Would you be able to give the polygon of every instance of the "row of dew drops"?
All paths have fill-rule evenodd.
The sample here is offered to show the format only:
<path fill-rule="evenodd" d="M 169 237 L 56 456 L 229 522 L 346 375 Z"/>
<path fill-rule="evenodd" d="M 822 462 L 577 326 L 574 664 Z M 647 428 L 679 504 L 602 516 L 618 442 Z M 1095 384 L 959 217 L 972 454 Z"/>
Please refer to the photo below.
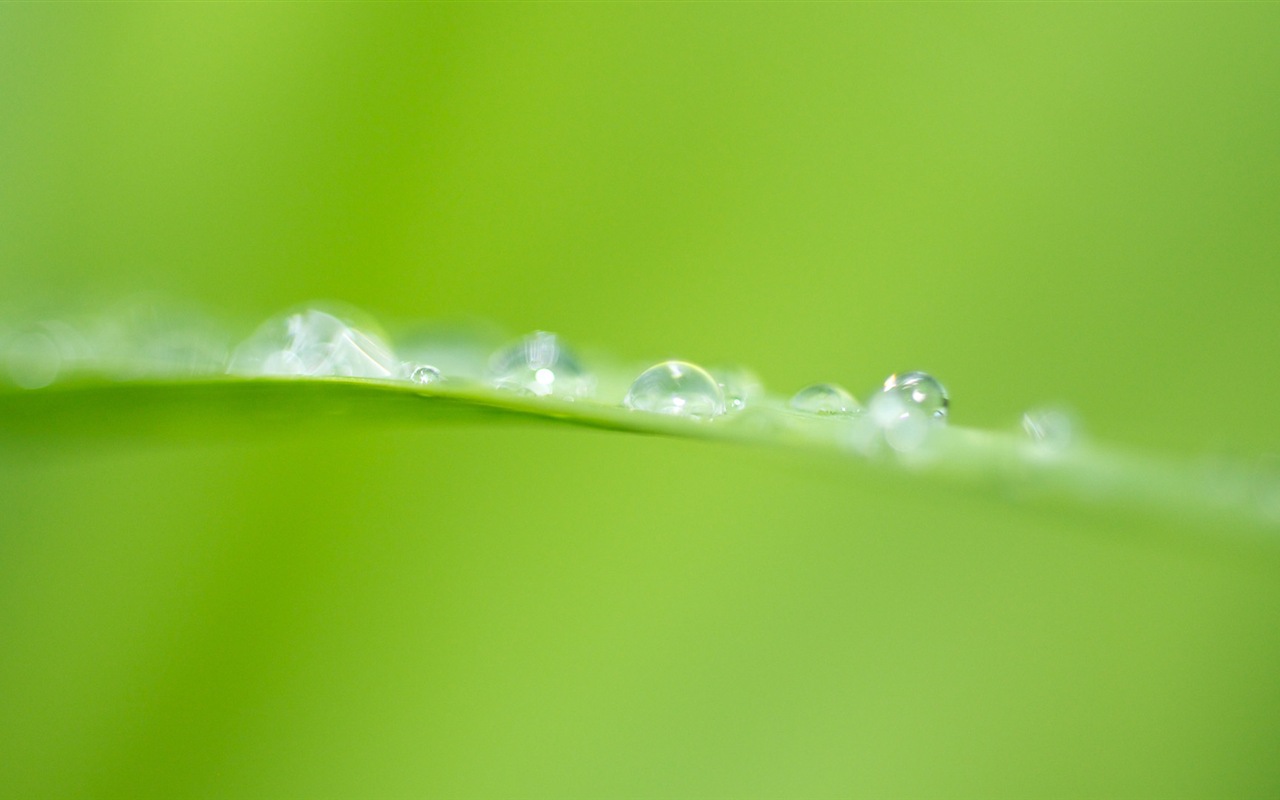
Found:
<path fill-rule="evenodd" d="M 44 323 L 1 339 L 10 379 L 23 388 L 40 388 L 54 382 L 62 372 L 91 372 L 95 356 L 100 371 L 124 378 L 230 374 L 244 376 L 340 377 L 391 380 L 446 389 L 450 383 L 483 383 L 503 391 L 567 401 L 613 402 L 618 395 L 600 389 L 597 378 L 556 334 L 538 331 L 497 348 L 487 359 L 459 353 L 465 346 L 407 342 L 398 354 L 376 330 L 376 324 L 351 322 L 358 312 L 334 308 L 310 307 L 272 317 L 234 349 L 222 344 L 209 326 L 199 327 L 193 315 L 170 316 L 157 325 L 153 315 L 142 314 L 144 325 L 133 324 L 130 336 L 119 333 L 120 325 L 78 335 L 64 324 Z M 644 369 L 628 386 L 620 404 L 633 411 L 710 422 L 752 408 L 773 409 L 793 416 L 849 422 L 850 440 L 858 449 L 873 450 L 882 443 L 899 452 L 919 451 L 948 416 L 949 396 L 941 381 L 922 371 L 892 374 L 864 406 L 844 386 L 820 382 L 799 390 L 784 403 L 767 396 L 760 380 L 744 368 L 708 369 L 687 361 L 666 360 Z M 1053 409 L 1029 412 L 1023 418 L 1023 429 L 1033 442 L 1056 451 L 1074 439 L 1073 417 Z M 92 340 L 114 339 L 128 340 L 95 354 Z M 127 358 L 111 360 L 101 353 L 129 351 Z"/>
<path fill-rule="evenodd" d="M 344 377 L 405 380 L 423 387 L 478 378 L 496 389 L 527 396 L 571 401 L 602 401 L 596 375 L 586 369 L 574 351 L 556 334 L 538 330 L 493 351 L 481 376 L 464 374 L 471 371 L 459 366 L 454 374 L 442 364 L 424 360 L 403 360 L 381 337 L 325 311 L 311 309 L 270 320 L 234 351 L 228 370 L 231 374 L 275 376 Z M 894 450 L 916 450 L 927 440 L 931 426 L 946 421 L 949 404 L 948 392 L 938 380 L 922 371 L 891 375 L 865 409 L 847 389 L 832 383 L 814 384 L 798 391 L 785 406 L 792 413 L 822 417 L 869 420 Z M 688 361 L 666 360 L 646 368 L 630 384 L 620 404 L 631 411 L 709 422 L 766 403 L 762 383 L 750 373 L 742 369 L 709 370 Z"/>
<path fill-rule="evenodd" d="M 479 375 L 468 360 L 452 358 L 437 347 L 419 348 L 423 360 L 402 360 L 382 338 L 328 312 L 313 308 L 271 319 L 235 350 L 227 371 L 240 375 L 334 376 L 402 380 L 424 386 L 479 379 L 500 390 L 570 401 L 600 399 L 596 378 L 557 334 L 538 330 L 493 351 Z M 846 388 L 834 383 L 815 383 L 796 392 L 784 406 L 791 413 L 831 419 L 858 420 L 852 442 L 863 450 L 874 450 L 882 440 L 897 452 L 920 450 L 936 426 L 947 421 L 950 399 L 944 384 L 925 372 L 913 371 L 889 376 L 865 407 Z M 707 421 L 770 403 L 760 380 L 751 372 L 738 368 L 709 370 L 688 361 L 666 360 L 646 368 L 631 382 L 620 404 L 633 411 Z M 1049 449 L 1063 449 L 1075 436 L 1072 416 L 1054 408 L 1025 413 L 1022 427 L 1031 440 Z"/>

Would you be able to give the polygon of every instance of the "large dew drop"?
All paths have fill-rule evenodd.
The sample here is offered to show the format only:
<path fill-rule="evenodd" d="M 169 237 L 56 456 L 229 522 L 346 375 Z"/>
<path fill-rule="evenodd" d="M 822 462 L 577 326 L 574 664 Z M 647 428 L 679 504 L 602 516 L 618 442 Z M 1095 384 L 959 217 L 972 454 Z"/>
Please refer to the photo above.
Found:
<path fill-rule="evenodd" d="M 575 356 L 566 348 L 555 334 L 537 331 L 498 350 L 490 359 L 489 373 L 495 387 L 531 393 L 538 396 L 552 396 L 565 399 L 580 398 L 590 396 L 595 385 L 590 375 L 586 373 Z"/>
<path fill-rule="evenodd" d="M 893 397 L 905 406 L 912 407 L 937 420 L 945 420 L 948 414 L 949 398 L 946 390 L 940 382 L 925 372 L 915 371 L 891 375 L 884 383 L 884 395 Z"/>
<path fill-rule="evenodd" d="M 627 408 L 654 413 L 683 416 L 701 419 L 708 419 L 725 413 L 725 402 L 723 393 L 717 381 L 705 370 L 691 363 L 680 361 L 666 361 L 645 370 L 633 383 L 624 401 Z"/>
<path fill-rule="evenodd" d="M 790 401 L 791 408 L 804 412 L 825 415 L 844 415 L 856 413 L 861 410 L 861 406 L 851 393 L 836 384 L 826 383 L 819 383 L 804 388 L 795 394 Z"/>
<path fill-rule="evenodd" d="M 305 311 L 276 317 L 265 323 L 235 350 L 228 372 L 244 375 L 381 378 L 403 378 L 404 367 L 384 341 L 376 335 L 356 328 L 346 321 L 323 311 L 311 309 Z"/>

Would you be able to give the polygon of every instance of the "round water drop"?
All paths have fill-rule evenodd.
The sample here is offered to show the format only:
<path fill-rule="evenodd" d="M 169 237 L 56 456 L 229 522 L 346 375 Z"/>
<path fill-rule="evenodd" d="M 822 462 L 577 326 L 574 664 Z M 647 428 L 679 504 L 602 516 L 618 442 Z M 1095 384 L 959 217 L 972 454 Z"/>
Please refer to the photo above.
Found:
<path fill-rule="evenodd" d="M 869 455 L 877 448 L 879 438 L 898 454 L 915 454 L 923 450 L 937 427 L 938 418 L 932 415 L 918 403 L 898 392 L 883 392 L 872 397 L 868 407 L 869 430 L 858 432 L 867 438 L 860 449 Z"/>
<path fill-rule="evenodd" d="M 357 329 L 346 321 L 323 311 L 309 309 L 301 312 L 279 316 L 265 323 L 234 352 L 228 372 L 246 375 L 383 378 L 403 378 L 403 365 L 394 356 L 389 346 L 377 335 Z"/>
<path fill-rule="evenodd" d="M 884 427 L 883 432 L 885 442 L 895 451 L 901 454 L 915 453 L 923 448 L 928 441 L 930 435 L 936 427 L 931 417 L 924 411 L 914 406 L 905 406 L 902 412 L 891 424 Z"/>
<path fill-rule="evenodd" d="M 409 374 L 410 381 L 416 384 L 423 385 L 427 385 L 437 383 L 443 380 L 441 372 L 433 366 L 427 365 L 421 365 L 414 367 L 410 365 L 412 368 Z"/>
<path fill-rule="evenodd" d="M 633 383 L 624 401 L 628 408 L 646 412 L 708 419 L 725 413 L 725 402 L 722 390 L 716 380 L 705 370 L 691 363 L 680 361 L 666 361 L 645 370 Z"/>
<path fill-rule="evenodd" d="M 552 396 L 567 399 L 590 396 L 595 383 L 570 350 L 566 348 L 555 334 L 537 331 L 498 350 L 490 359 L 489 370 L 493 383 L 496 387 L 531 393 L 538 396 Z"/>
<path fill-rule="evenodd" d="M 861 406 L 851 393 L 838 385 L 829 383 L 817 383 L 802 389 L 791 398 L 790 405 L 793 409 L 809 413 L 827 415 L 844 415 L 856 413 L 861 410 Z"/>
<path fill-rule="evenodd" d="M 910 404 L 934 419 L 945 420 L 948 414 L 949 398 L 945 388 L 938 380 L 924 372 L 914 371 L 890 376 L 884 383 L 884 394 L 895 396 L 905 404 Z"/>
<path fill-rule="evenodd" d="M 25 389 L 42 388 L 51 384 L 58 376 L 63 364 L 62 354 L 55 339 L 44 330 L 35 330 L 22 333 L 12 339 L 6 346 L 5 360 L 10 379 L 18 386 Z"/>
<path fill-rule="evenodd" d="M 32 389 L 44 387 L 78 372 L 90 371 L 99 366 L 94 348 L 80 329 L 60 320 L 47 320 L 21 329 L 3 345 L 3 351 L 0 355 L 0 373 L 7 372 L 9 379 L 21 388 Z"/>

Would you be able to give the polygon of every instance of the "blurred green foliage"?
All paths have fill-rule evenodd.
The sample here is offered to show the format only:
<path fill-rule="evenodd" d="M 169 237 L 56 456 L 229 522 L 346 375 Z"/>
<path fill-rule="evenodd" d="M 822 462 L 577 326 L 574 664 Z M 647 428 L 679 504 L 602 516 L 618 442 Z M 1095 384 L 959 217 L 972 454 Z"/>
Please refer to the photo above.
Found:
<path fill-rule="evenodd" d="M 1262 456 L 1280 448 L 1280 377 L 1273 365 L 1280 240 L 1280 6 L 1272 4 L 595 4 L 6 4 L 0 16 L 0 317 L 56 316 L 144 290 L 204 303 L 242 326 L 312 296 L 346 300 L 392 322 L 472 313 L 519 331 L 541 327 L 632 360 L 679 355 L 705 363 L 744 362 L 782 393 L 814 380 L 838 380 L 861 394 L 895 369 L 927 368 L 949 384 L 957 424 L 1004 428 L 1028 405 L 1065 400 L 1097 437 L 1169 453 Z M 1280 781 L 1279 558 L 1170 545 L 1173 523 L 1069 510 L 1053 512 L 792 455 L 566 429 L 419 426 L 341 417 L 293 433 L 263 429 L 224 441 L 0 448 L 0 796 L 1273 796 Z"/>

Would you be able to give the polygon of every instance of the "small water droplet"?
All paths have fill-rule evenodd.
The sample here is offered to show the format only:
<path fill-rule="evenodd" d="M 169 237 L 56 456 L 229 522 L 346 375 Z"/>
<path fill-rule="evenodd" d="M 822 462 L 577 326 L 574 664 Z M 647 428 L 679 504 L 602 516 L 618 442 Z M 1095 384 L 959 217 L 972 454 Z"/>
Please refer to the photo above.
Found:
<path fill-rule="evenodd" d="M 853 395 L 839 385 L 828 383 L 817 383 L 802 389 L 791 398 L 790 405 L 793 409 L 809 413 L 827 415 L 853 414 L 861 410 L 861 406 Z"/>
<path fill-rule="evenodd" d="M 575 355 L 552 333 L 537 331 L 498 350 L 490 359 L 489 371 L 494 387 L 526 391 L 538 396 L 551 396 L 568 399 L 591 396 L 595 384 L 589 374 L 583 369 Z"/>
<path fill-rule="evenodd" d="M 1056 408 L 1031 409 L 1022 415 L 1022 427 L 1026 435 L 1038 448 L 1056 452 L 1065 450 L 1077 441 L 1079 435 L 1078 426 L 1074 417 L 1070 412 Z"/>
<path fill-rule="evenodd" d="M 913 406 L 905 406 L 902 413 L 889 425 L 883 428 L 884 439 L 892 449 L 901 454 L 916 453 L 923 448 L 935 426 L 934 419 L 921 409 Z"/>
<path fill-rule="evenodd" d="M 19 334 L 8 343 L 5 354 L 5 360 L 11 380 L 18 386 L 25 389 L 43 388 L 53 383 L 62 368 L 63 358 L 57 343 L 45 330 L 33 330 Z"/>
<path fill-rule="evenodd" d="M 666 361 L 645 370 L 633 383 L 624 401 L 627 407 L 635 410 L 703 419 L 708 419 L 725 413 L 725 403 L 723 393 L 718 383 L 707 371 L 692 363 L 680 361 Z"/>
<path fill-rule="evenodd" d="M 253 375 L 325 377 L 398 378 L 403 376 L 403 365 L 394 356 L 389 346 L 377 335 L 356 328 L 346 321 L 324 311 L 309 309 L 302 312 L 282 315 L 269 320 L 235 350 L 228 372 Z"/>
<path fill-rule="evenodd" d="M 420 365 L 412 368 L 409 374 L 410 381 L 416 384 L 423 385 L 427 385 L 437 383 L 443 380 L 441 372 L 433 366 L 427 365 Z"/>
<path fill-rule="evenodd" d="M 949 398 L 945 388 L 938 380 L 924 372 L 915 371 L 888 376 L 884 384 L 884 394 L 896 396 L 904 405 L 908 404 L 917 408 L 934 419 L 945 420 L 948 414 Z"/>
<path fill-rule="evenodd" d="M 60 320 L 47 320 L 20 328 L 3 344 L 2 365 L 12 382 L 22 388 L 32 389 L 44 387 L 75 374 L 92 371 L 97 365 L 96 352 L 80 327 Z"/>
<path fill-rule="evenodd" d="M 724 398 L 727 411 L 740 411 L 757 402 L 764 394 L 763 382 L 751 371 L 742 367 L 721 367 L 708 370 L 720 385 Z"/>

